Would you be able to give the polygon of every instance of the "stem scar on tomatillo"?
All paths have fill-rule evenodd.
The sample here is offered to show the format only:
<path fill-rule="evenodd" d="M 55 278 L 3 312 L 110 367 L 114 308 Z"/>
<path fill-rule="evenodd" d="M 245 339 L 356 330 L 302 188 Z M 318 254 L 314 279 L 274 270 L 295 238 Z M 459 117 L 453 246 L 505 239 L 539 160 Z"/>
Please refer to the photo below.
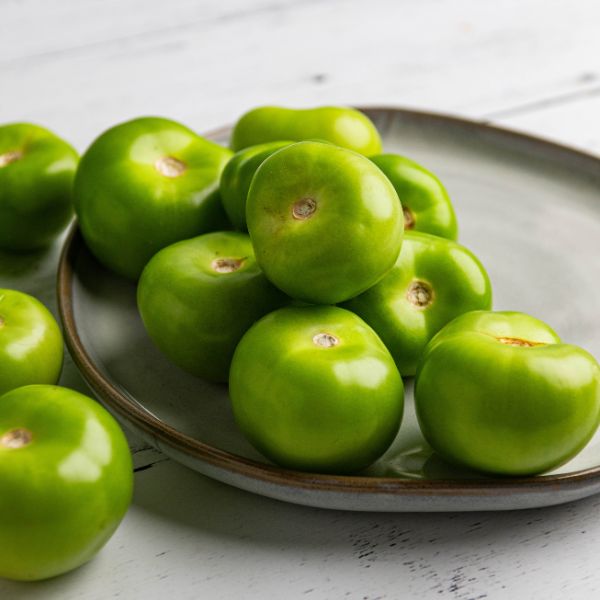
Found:
<path fill-rule="evenodd" d="M 234 258 L 230 257 L 228 258 L 218 258 L 212 261 L 211 266 L 214 271 L 218 273 L 232 273 L 240 269 L 248 257 L 238 258 Z"/>
<path fill-rule="evenodd" d="M 32 432 L 24 428 L 15 428 L 5 433 L 0 440 L 0 445 L 8 449 L 18 449 L 27 446 L 32 441 L 33 437 Z"/>

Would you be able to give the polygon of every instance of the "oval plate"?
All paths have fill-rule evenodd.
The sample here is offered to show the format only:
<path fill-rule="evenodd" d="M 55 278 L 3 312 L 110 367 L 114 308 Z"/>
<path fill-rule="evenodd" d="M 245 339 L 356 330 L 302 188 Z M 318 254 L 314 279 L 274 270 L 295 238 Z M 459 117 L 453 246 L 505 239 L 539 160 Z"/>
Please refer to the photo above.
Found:
<path fill-rule="evenodd" d="M 234 423 L 225 386 L 211 385 L 184 373 L 168 362 L 148 339 L 136 309 L 135 284 L 107 271 L 92 258 L 75 226 L 65 243 L 59 267 L 58 282 L 59 308 L 67 343 L 74 360 L 97 397 L 124 423 L 170 457 L 206 475 L 246 490 L 285 501 L 325 508 L 380 511 L 450 511 L 518 509 L 558 504 L 600 492 L 600 436 L 596 436 L 576 458 L 553 473 L 538 477 L 494 479 L 449 467 L 432 453 L 419 432 L 412 404 L 412 383 L 407 381 L 406 413 L 396 442 L 376 464 L 357 476 L 337 476 L 296 472 L 271 465 L 246 442 Z M 565 340 L 582 346 L 597 356 L 600 352 L 600 159 L 542 140 L 487 125 L 446 116 L 395 109 L 364 109 L 382 133 L 385 151 L 407 155 L 434 171 L 447 186 L 459 219 L 460 241 L 476 253 L 486 266 L 494 284 L 496 309 L 526 311 L 552 324 Z M 226 144 L 229 127 L 206 136 Z"/>

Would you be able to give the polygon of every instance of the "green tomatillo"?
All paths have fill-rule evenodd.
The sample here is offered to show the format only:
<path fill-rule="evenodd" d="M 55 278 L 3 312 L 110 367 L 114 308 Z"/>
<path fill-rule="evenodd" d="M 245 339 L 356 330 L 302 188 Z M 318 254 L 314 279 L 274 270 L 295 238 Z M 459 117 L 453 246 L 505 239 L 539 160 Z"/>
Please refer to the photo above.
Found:
<path fill-rule="evenodd" d="M 61 232 L 72 216 L 72 188 L 79 155 L 68 143 L 43 127 L 27 123 L 18 123 L 0 126 L 0 248 L 15 251 L 28 251 L 46 246 Z"/>
<path fill-rule="evenodd" d="M 227 164 L 221 176 L 220 185 L 220 193 L 222 202 L 228 217 L 235 228 L 242 231 L 247 231 L 246 216 L 246 200 L 252 179 L 256 171 L 265 159 L 278 150 L 291 144 L 293 142 L 281 141 L 276 141 L 249 147 L 237 152 Z"/>
<path fill-rule="evenodd" d="M 14 388 L 30 384 L 53 384 L 57 382 L 61 374 L 63 359 L 63 341 L 61 331 L 52 314 L 40 301 L 30 295 L 14 290 L 0 288 L 0 395 Z"/>
<path fill-rule="evenodd" d="M 353 313 L 337 307 L 311 306 L 283 308 L 264 317 L 246 333 L 237 347 L 231 366 L 229 386 L 235 419 L 242 431 L 254 446 L 268 458 L 285 467 L 316 472 L 346 473 L 360 470 L 373 462 L 389 447 L 397 433 L 403 413 L 403 383 L 390 354 L 373 330 Z"/>
<path fill-rule="evenodd" d="M 371 161 L 357 153 L 329 144 L 317 142 L 300 142 L 279 150 L 264 161 L 257 170 L 249 190 L 246 211 L 247 222 L 259 265 L 274 284 L 295 299 L 322 304 L 334 304 L 349 299 L 375 284 L 395 263 L 402 245 L 403 224 L 401 203 L 391 183 Z"/>
<path fill-rule="evenodd" d="M 137 294 L 139 310 L 147 332 L 162 352 L 173 362 L 188 372 L 208 380 L 218 382 L 227 381 L 230 362 L 236 346 L 243 334 L 258 318 L 288 302 L 287 298 L 267 280 L 256 263 L 250 239 L 247 234 L 239 232 L 214 232 L 174 244 L 158 252 L 146 266 L 139 281 Z"/>
<path fill-rule="evenodd" d="M 21 580 L 37 580 L 52 577 L 74 569 L 92 558 L 109 539 L 119 524 L 131 501 L 133 481 L 132 462 L 126 439 L 118 425 L 108 412 L 88 397 L 69 389 L 47 385 L 32 385 L 16 389 L 0 397 L 0 479 L 2 492 L 0 496 L 0 577 Z"/>
<path fill-rule="evenodd" d="M 381 169 L 393 184 L 401 200 L 404 216 L 405 230 L 421 231 L 446 238 L 456 240 L 458 232 L 457 223 L 453 207 L 446 189 L 438 178 L 432 173 L 417 163 L 407 158 L 393 154 L 382 154 L 370 157 L 372 161 Z"/>
<path fill-rule="evenodd" d="M 414 375 L 421 356 L 428 342 L 443 326 L 459 315 L 468 311 L 491 308 L 492 302 L 491 284 L 485 269 L 473 253 L 463 246 L 450 240 L 419 232 L 406 232 L 399 257 L 391 271 L 378 283 L 362 294 L 346 302 L 343 306 L 359 315 L 376 331 L 391 352 L 402 375 L 407 376 Z"/>
<path fill-rule="evenodd" d="M 580 451 L 596 431 L 600 418 L 600 367 L 594 358 L 581 348 L 561 342 L 557 334 L 541 321 L 523 313 L 476 311 L 458 317 L 441 330 L 428 346 L 418 369 L 415 385 L 415 402 L 418 419 L 424 436 L 438 454 L 446 460 L 481 471 L 504 475 L 533 475 L 553 469 L 569 460 Z"/>
<path fill-rule="evenodd" d="M 323 140 L 368 156 L 381 152 L 381 140 L 378 132 L 371 120 L 359 110 L 343 107 L 322 107 L 307 109 L 294 109 L 270 106 L 263 106 L 249 111 L 242 116 L 235 125 L 231 139 L 231 147 L 235 151 L 254 145 L 281 140 L 299 141 L 313 139 Z"/>
<path fill-rule="evenodd" d="M 90 250 L 105 266 L 122 275 L 136 280 L 149 259 L 159 250 L 175 242 L 214 230 L 227 228 L 228 223 L 218 193 L 220 175 L 231 154 L 229 150 L 201 137 L 183 125 L 163 118 L 148 117 L 135 119 L 111 128 L 96 139 L 82 157 L 75 179 L 75 208 L 83 235 Z"/>

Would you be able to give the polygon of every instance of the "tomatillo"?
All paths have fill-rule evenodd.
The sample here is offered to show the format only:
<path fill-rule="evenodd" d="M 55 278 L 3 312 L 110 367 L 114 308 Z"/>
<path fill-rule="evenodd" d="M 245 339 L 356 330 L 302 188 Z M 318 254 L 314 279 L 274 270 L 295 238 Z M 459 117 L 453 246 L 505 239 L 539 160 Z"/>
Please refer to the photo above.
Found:
<path fill-rule="evenodd" d="M 0 126 L 0 249 L 22 251 L 34 250 L 48 245 L 64 228 L 72 217 L 72 188 L 79 155 L 68 143 L 43 127 L 28 123 L 19 123 Z"/>
<path fill-rule="evenodd" d="M 453 240 L 457 240 L 458 230 L 455 213 L 448 193 L 439 179 L 432 173 L 417 163 L 405 157 L 393 154 L 383 154 L 370 157 L 373 162 L 383 171 L 393 184 L 401 200 L 404 216 L 405 230 L 421 231 Z"/>
<path fill-rule="evenodd" d="M 374 331 L 355 314 L 337 307 L 311 306 L 283 308 L 264 317 L 245 334 L 237 348 L 231 366 L 229 388 L 235 418 L 240 428 L 254 446 L 268 458 L 285 467 L 309 471 L 343 473 L 357 471 L 371 464 L 389 447 L 397 433 L 403 413 L 403 383 L 391 356 Z"/>
<path fill-rule="evenodd" d="M 109 539 L 119 524 L 131 501 L 133 481 L 132 461 L 125 436 L 112 416 L 92 399 L 69 389 L 47 385 L 32 385 L 19 388 L 0 397 L 0 479 L 2 486 L 0 497 L 0 577 L 21 580 L 37 580 L 52 577 L 74 569 L 92 558 Z"/>
<path fill-rule="evenodd" d="M 147 331 L 160 350 L 173 362 L 190 373 L 211 381 L 227 381 L 231 358 L 237 344 L 244 333 L 258 318 L 288 302 L 287 298 L 267 280 L 256 263 L 250 238 L 241 232 L 214 232 L 174 244 L 158 252 L 146 266 L 139 281 L 137 296 L 140 313 Z"/>
<path fill-rule="evenodd" d="M 415 386 L 416 411 L 423 435 L 439 455 L 446 460 L 488 473 L 506 475 L 532 475 L 553 469 L 569 460 L 581 450 L 596 431 L 600 418 L 600 367 L 591 355 L 579 347 L 562 343 L 556 333 L 544 323 L 524 313 L 476 311 L 458 317 L 441 330 L 428 346 L 418 369 Z"/>
<path fill-rule="evenodd" d="M 82 157 L 75 179 L 75 208 L 83 236 L 92 253 L 108 268 L 129 278 L 137 279 L 148 260 L 159 250 L 175 242 L 214 230 L 227 228 L 228 223 L 218 193 L 219 177 L 232 152 L 203 138 L 181 124 L 162 118 L 147 117 L 135 119 L 113 127 L 96 139 Z"/>
<path fill-rule="evenodd" d="M 246 215 L 246 201 L 251 181 L 256 171 L 265 159 L 278 150 L 291 144 L 293 142 L 281 141 L 276 141 L 249 147 L 237 152 L 227 164 L 221 176 L 220 183 L 220 195 L 226 213 L 230 221 L 236 229 L 247 232 Z"/>
<path fill-rule="evenodd" d="M 371 161 L 357 153 L 327 143 L 313 142 L 300 142 L 279 150 L 264 161 L 257 170 L 250 187 L 246 210 L 247 222 L 259 265 L 273 283 L 293 298 L 313 303 L 334 304 L 349 299 L 375 284 L 395 263 L 402 245 L 403 224 L 401 203 L 391 183 Z"/>
<path fill-rule="evenodd" d="M 63 341 L 60 328 L 50 311 L 37 299 L 27 294 L 14 290 L 0 288 L 0 394 L 21 386 L 32 384 L 53 384 L 57 382 L 61 374 L 63 359 Z"/>
<path fill-rule="evenodd" d="M 473 253 L 463 246 L 450 240 L 427 234 L 415 232 L 406 232 L 399 257 L 391 271 L 378 283 L 362 294 L 346 302 L 343 306 L 359 315 L 377 332 L 392 354 L 400 371 L 403 376 L 414 375 L 421 356 L 431 338 L 445 325 L 460 314 L 474 310 L 492 308 L 492 292 L 490 280 L 483 266 Z"/>
<path fill-rule="evenodd" d="M 382 152 L 381 139 L 376 128 L 370 119 L 360 111 L 344 107 L 320 107 L 308 109 L 294 109 L 270 106 L 262 106 L 249 111 L 240 118 L 234 127 L 231 139 L 231 147 L 235 151 L 254 145 L 281 140 L 299 141 L 313 139 L 323 140 L 368 156 Z"/>

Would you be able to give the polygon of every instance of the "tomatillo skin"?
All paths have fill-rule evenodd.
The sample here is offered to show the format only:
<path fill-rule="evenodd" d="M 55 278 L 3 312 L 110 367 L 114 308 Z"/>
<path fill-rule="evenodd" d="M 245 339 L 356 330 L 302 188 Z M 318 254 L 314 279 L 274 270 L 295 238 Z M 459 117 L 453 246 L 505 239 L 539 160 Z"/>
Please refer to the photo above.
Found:
<path fill-rule="evenodd" d="M 316 472 L 349 473 L 365 468 L 383 454 L 396 436 L 403 413 L 403 383 L 390 354 L 373 330 L 357 316 L 338 307 L 312 306 L 283 308 L 264 317 L 245 334 L 237 348 L 232 362 L 229 384 L 230 395 L 237 424 L 253 445 L 268 458 L 285 467 Z"/>
<path fill-rule="evenodd" d="M 455 213 L 448 193 L 439 179 L 432 173 L 417 163 L 405 157 L 393 154 L 381 154 L 370 158 L 385 174 L 394 186 L 402 202 L 405 226 L 405 230 L 412 230 L 424 232 L 453 240 L 457 240 L 458 228 Z"/>
<path fill-rule="evenodd" d="M 415 401 L 418 420 L 425 438 L 443 459 L 474 469 L 498 475 L 534 475 L 558 467 L 576 455 L 585 445 L 597 429 L 600 417 L 600 369 L 595 359 L 583 349 L 561 342 L 556 333 L 544 323 L 524 313 L 476 311 L 460 316 L 440 331 L 427 348 L 417 373 L 415 387 Z"/>
<path fill-rule="evenodd" d="M 253 109 L 243 115 L 236 124 L 232 133 L 231 148 L 236 152 L 249 146 L 281 140 L 302 141 L 312 139 L 320 139 L 367 156 L 380 153 L 382 148 L 380 135 L 371 120 L 359 110 L 343 107 L 322 107 L 307 109 L 294 109 L 272 106 L 266 106 Z"/>
<path fill-rule="evenodd" d="M 397 194 L 388 179 L 370 160 L 354 152 L 321 142 L 300 142 L 279 150 L 264 161 L 256 172 L 249 191 L 246 212 L 247 222 L 259 265 L 274 284 L 295 299 L 321 304 L 335 304 L 355 296 L 375 284 L 394 264 L 401 248 L 403 233 L 402 207 Z"/>
<path fill-rule="evenodd" d="M 239 232 L 214 232 L 174 244 L 158 252 L 144 269 L 138 285 L 137 297 L 139 310 L 147 332 L 158 347 L 173 363 L 194 375 L 213 382 L 227 382 L 230 364 L 236 345 L 249 327 L 262 316 L 288 302 L 287 298 L 268 281 L 256 263 L 249 235 Z"/>
<path fill-rule="evenodd" d="M 63 361 L 63 341 L 61 331 L 51 312 L 37 299 L 27 294 L 14 290 L 0 288 L 0 395 L 15 388 L 30 384 L 55 384 L 60 377 Z"/>
<path fill-rule="evenodd" d="M 236 230 L 247 231 L 246 216 L 246 203 L 248 192 L 253 176 L 262 162 L 276 151 L 293 143 L 286 141 L 276 141 L 249 147 L 237 152 L 227 164 L 221 176 L 220 183 L 220 195 L 226 214 Z"/>
<path fill-rule="evenodd" d="M 114 272 L 136 280 L 149 259 L 159 250 L 173 243 L 210 231 L 227 228 L 228 223 L 218 193 L 220 175 L 231 154 L 229 150 L 203 138 L 181 124 L 163 118 L 148 117 L 135 119 L 113 127 L 96 139 L 82 157 L 75 179 L 75 208 L 83 236 L 88 246 L 97 259 Z"/>
<path fill-rule="evenodd" d="M 460 314 L 474 310 L 489 310 L 492 305 L 492 290 L 490 280 L 483 266 L 473 253 L 463 246 L 450 240 L 427 234 L 409 231 L 405 233 L 402 249 L 394 267 L 381 281 L 362 294 L 346 302 L 343 306 L 359 315 L 376 331 L 391 352 L 402 375 L 407 376 L 414 375 L 419 361 L 429 341 L 445 325 Z"/>
<path fill-rule="evenodd" d="M 125 514 L 132 498 L 133 476 L 131 456 L 124 434 L 109 413 L 93 400 L 75 391 L 51 385 L 32 385 L 19 388 L 0 397 L 0 479 L 2 486 L 0 497 L 0 577 L 18 580 L 37 580 L 51 577 L 70 571 L 91 559 L 109 539 Z"/>
<path fill-rule="evenodd" d="M 77 152 L 65 141 L 43 127 L 28 123 L 18 123 L 0 126 L 0 249 L 12 251 L 30 251 L 49 245 L 66 226 L 73 214 L 72 201 L 73 181 L 79 158 Z"/>

